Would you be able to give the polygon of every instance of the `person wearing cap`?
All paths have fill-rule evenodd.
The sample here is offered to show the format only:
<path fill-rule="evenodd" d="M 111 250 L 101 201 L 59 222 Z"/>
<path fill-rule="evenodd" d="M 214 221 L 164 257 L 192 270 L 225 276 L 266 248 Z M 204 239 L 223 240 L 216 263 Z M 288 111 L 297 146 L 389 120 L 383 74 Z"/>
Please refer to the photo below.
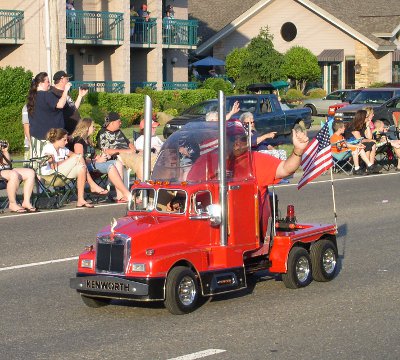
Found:
<path fill-rule="evenodd" d="M 158 154 L 163 144 L 163 142 L 156 134 L 156 130 L 157 128 L 160 124 L 156 121 L 152 120 L 152 131 L 151 144 L 151 148 L 153 153 Z M 144 120 L 143 118 L 140 122 L 140 131 L 141 135 L 137 138 L 135 142 L 135 146 L 136 150 L 143 151 L 144 149 Z"/>
<path fill-rule="evenodd" d="M 142 179 L 143 173 L 143 155 L 137 152 L 134 144 L 130 142 L 121 130 L 121 124 L 120 115 L 115 112 L 110 112 L 106 117 L 102 128 L 97 135 L 97 146 L 105 153 L 113 158 L 117 156 L 121 161 L 125 167 L 130 169 L 135 173 L 137 178 Z"/>
<path fill-rule="evenodd" d="M 63 108 L 64 126 L 65 130 L 67 130 L 68 134 L 71 135 L 75 129 L 76 125 L 80 119 L 80 115 L 78 110 L 82 101 L 83 97 L 88 93 L 88 89 L 84 89 L 80 87 L 76 101 L 74 102 L 71 97 L 67 94 L 66 102 Z M 53 77 L 54 85 L 50 87 L 50 91 L 58 98 L 61 98 L 66 86 L 69 82 L 69 79 L 73 76 L 63 71 L 57 71 Z"/>

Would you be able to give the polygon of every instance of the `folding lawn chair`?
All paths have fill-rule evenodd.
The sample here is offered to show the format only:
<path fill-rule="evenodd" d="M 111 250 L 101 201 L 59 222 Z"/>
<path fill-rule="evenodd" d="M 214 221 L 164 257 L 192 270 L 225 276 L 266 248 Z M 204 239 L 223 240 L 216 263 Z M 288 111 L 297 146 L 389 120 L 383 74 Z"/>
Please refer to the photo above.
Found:
<path fill-rule="evenodd" d="M 352 174 L 354 169 L 354 165 L 352 161 L 352 154 L 351 150 L 348 150 L 348 151 L 337 153 L 332 152 L 333 164 L 333 171 L 336 173 L 344 172 L 347 176 Z"/>
<path fill-rule="evenodd" d="M 77 197 L 76 190 L 76 179 L 67 178 L 66 176 L 59 172 L 58 172 L 56 167 L 54 174 L 46 175 L 42 174 L 41 170 L 45 163 L 49 160 L 49 156 L 48 156 L 29 159 L 32 164 L 32 168 L 36 169 L 38 189 L 36 197 L 34 201 L 34 206 L 39 209 L 59 208 L 72 199 Z"/>

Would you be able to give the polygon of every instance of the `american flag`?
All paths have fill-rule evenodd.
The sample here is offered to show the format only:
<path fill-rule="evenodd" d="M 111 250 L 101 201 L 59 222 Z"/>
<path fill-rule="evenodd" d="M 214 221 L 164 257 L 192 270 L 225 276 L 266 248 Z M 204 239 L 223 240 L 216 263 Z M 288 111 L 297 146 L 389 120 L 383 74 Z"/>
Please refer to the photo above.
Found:
<path fill-rule="evenodd" d="M 302 157 L 301 165 L 304 172 L 298 184 L 298 189 L 299 189 L 308 183 L 316 178 L 331 167 L 333 166 L 333 162 L 331 152 L 330 135 L 328 122 L 326 122 L 315 138 L 310 142 L 305 151 Z"/>

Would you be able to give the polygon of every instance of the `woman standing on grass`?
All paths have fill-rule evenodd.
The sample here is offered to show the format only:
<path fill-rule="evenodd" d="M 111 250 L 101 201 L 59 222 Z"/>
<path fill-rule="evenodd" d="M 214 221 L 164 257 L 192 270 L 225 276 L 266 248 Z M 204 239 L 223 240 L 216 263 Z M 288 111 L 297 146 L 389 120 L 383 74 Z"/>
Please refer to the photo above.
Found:
<path fill-rule="evenodd" d="M 71 146 L 75 154 L 81 154 L 84 158 L 89 172 L 92 172 L 96 170 L 103 174 L 108 174 L 108 177 L 111 183 L 115 186 L 117 199 L 128 199 L 130 195 L 130 192 L 124 184 L 121 176 L 123 165 L 119 160 L 110 160 L 110 156 L 105 153 L 95 156 L 95 150 L 92 143 L 91 136 L 94 131 L 94 125 L 93 120 L 89 118 L 86 118 L 79 121 L 72 135 L 73 139 Z M 121 168 L 121 173 L 117 170 Z M 90 176 L 88 173 L 88 180 Z"/>

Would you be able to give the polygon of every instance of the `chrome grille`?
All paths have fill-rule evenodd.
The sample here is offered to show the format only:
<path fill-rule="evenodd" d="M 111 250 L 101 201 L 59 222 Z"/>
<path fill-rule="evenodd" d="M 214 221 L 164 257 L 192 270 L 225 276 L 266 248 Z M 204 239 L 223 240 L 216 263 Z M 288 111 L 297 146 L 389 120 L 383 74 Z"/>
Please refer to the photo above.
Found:
<path fill-rule="evenodd" d="M 96 269 L 98 272 L 117 273 L 124 273 L 128 259 L 128 255 L 130 251 L 129 247 L 130 243 L 129 238 L 125 236 L 120 234 L 116 234 L 112 240 L 110 234 L 98 236 L 97 240 L 96 265 Z"/>

